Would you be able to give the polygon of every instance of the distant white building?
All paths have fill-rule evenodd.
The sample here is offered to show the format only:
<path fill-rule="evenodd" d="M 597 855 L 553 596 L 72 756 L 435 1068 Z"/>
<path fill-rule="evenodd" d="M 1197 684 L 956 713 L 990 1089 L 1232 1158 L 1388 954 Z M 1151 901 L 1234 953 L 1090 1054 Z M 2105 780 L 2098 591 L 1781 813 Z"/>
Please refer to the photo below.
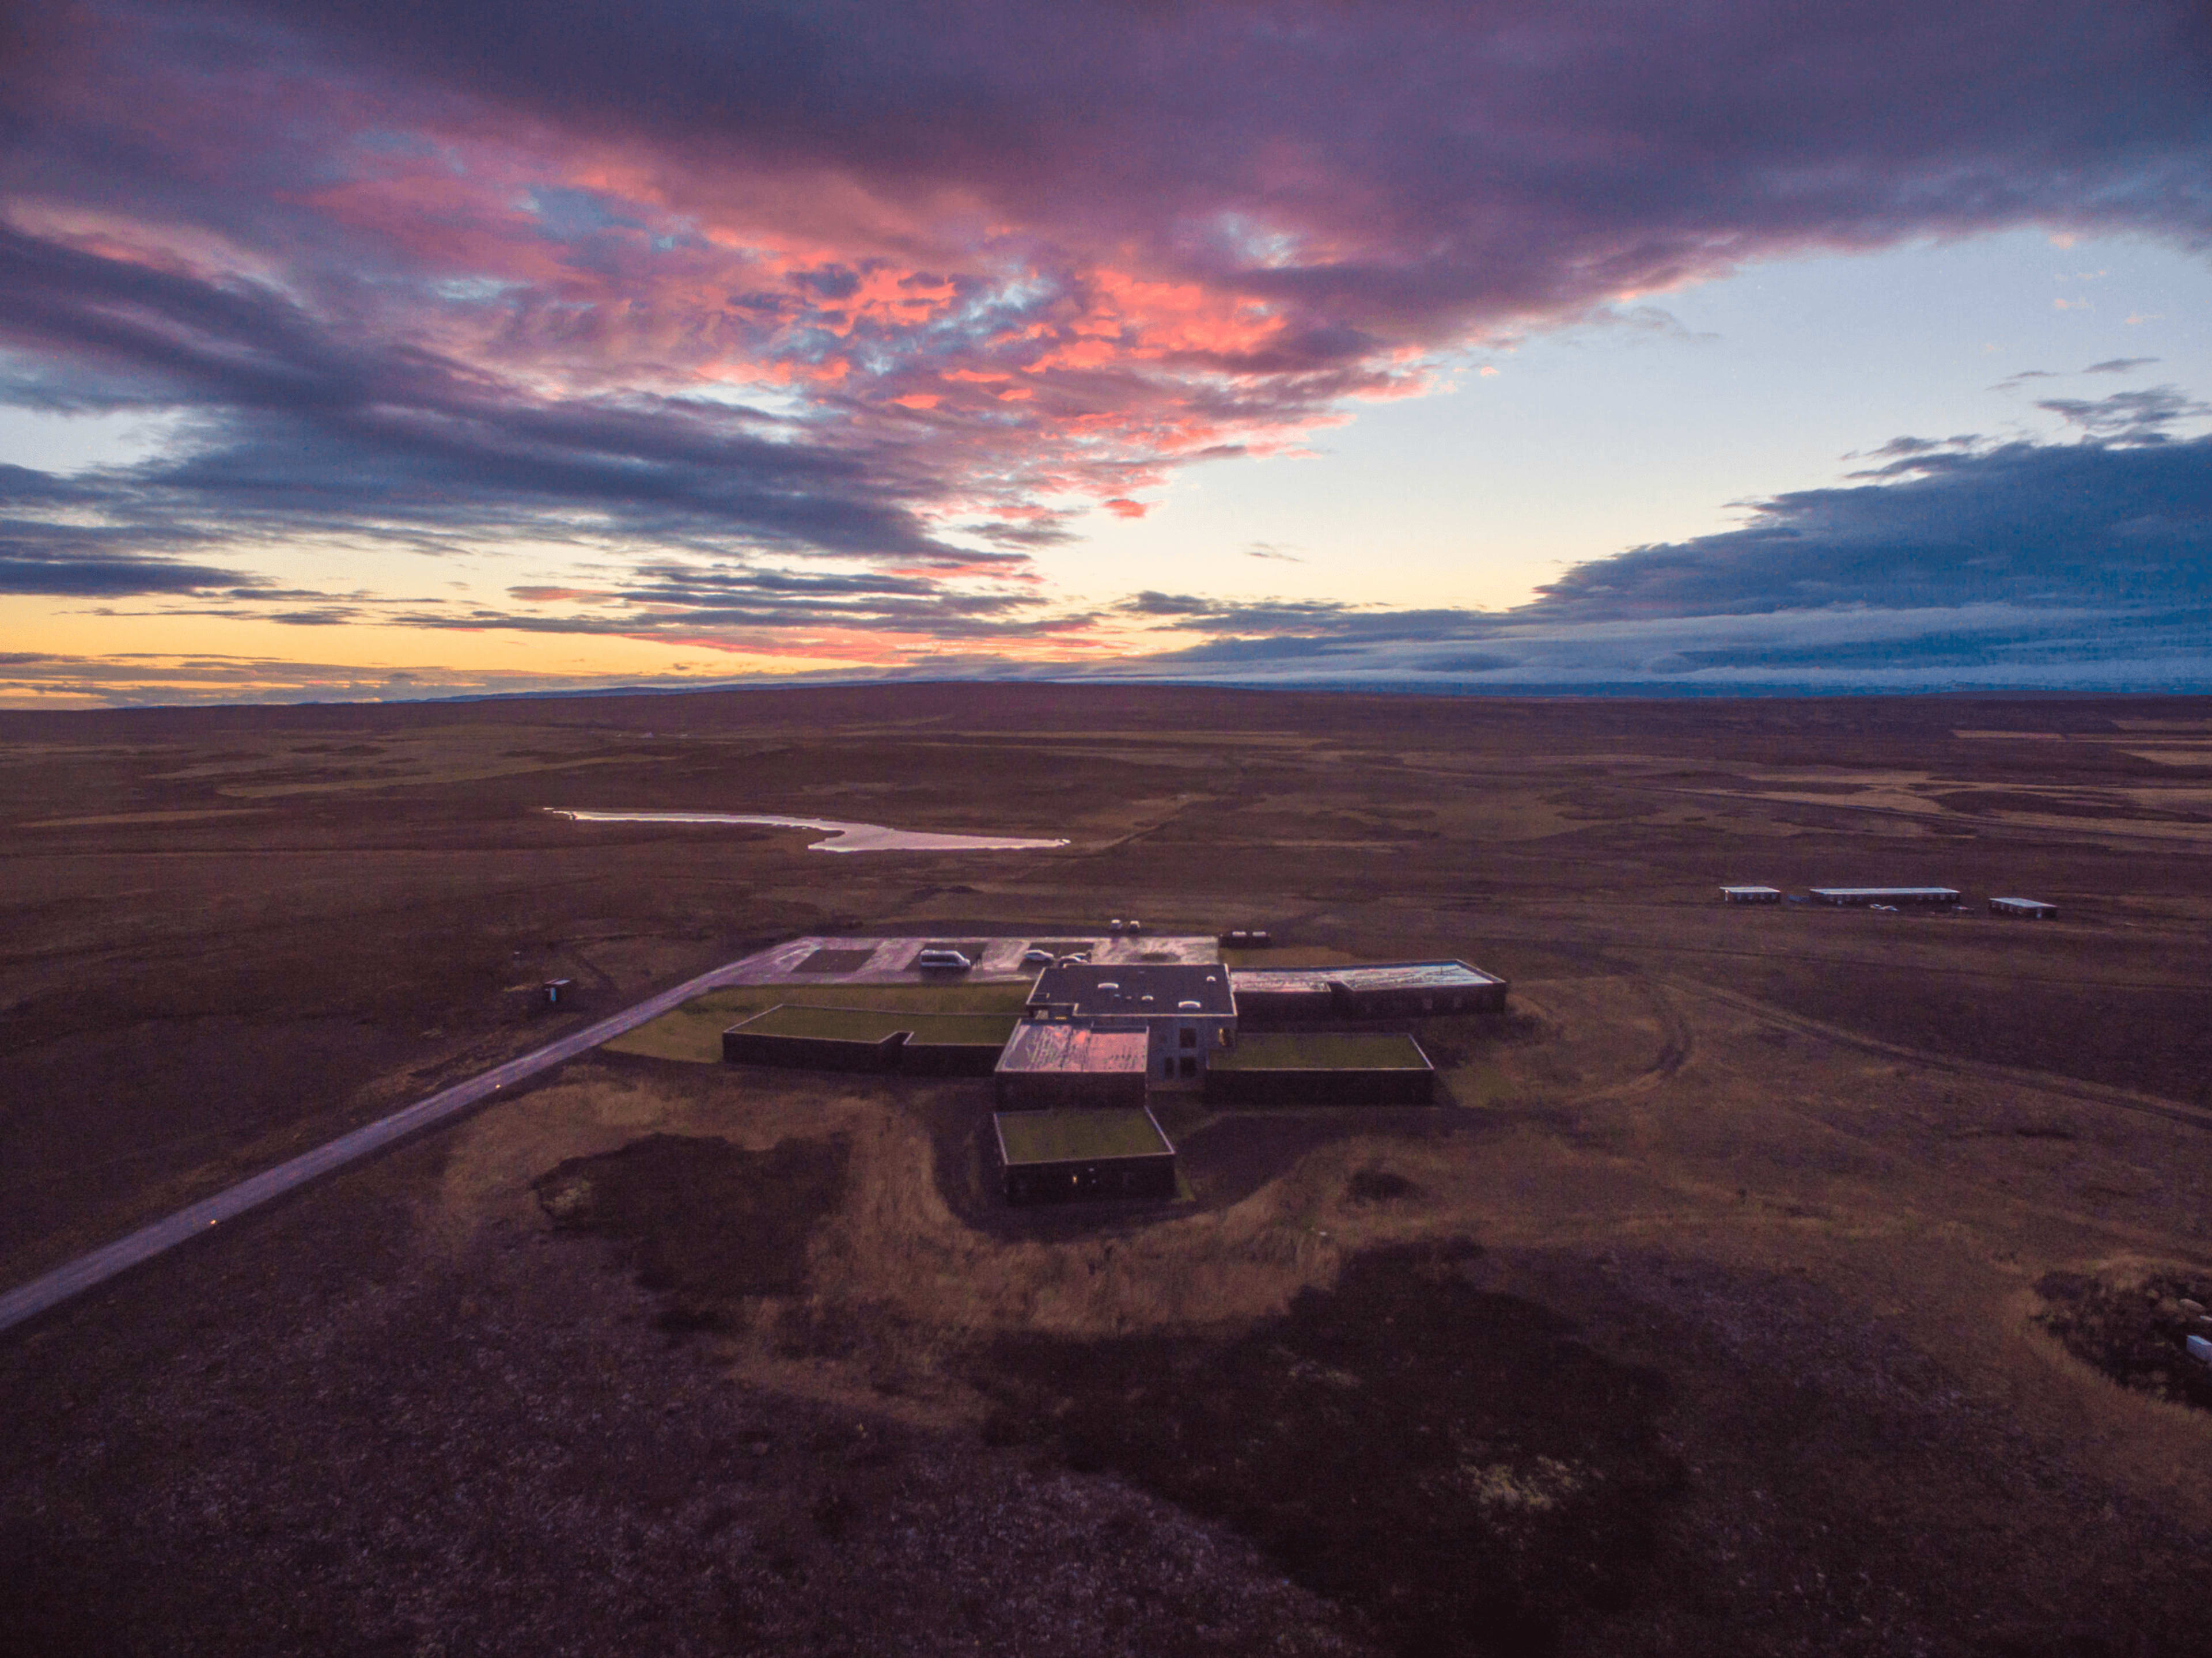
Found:
<path fill-rule="evenodd" d="M 1815 902 L 1844 907 L 1891 906 L 1956 906 L 1961 896 L 1959 890 L 1947 887 L 1876 887 L 1857 888 L 1820 887 L 1810 888 L 1810 896 Z"/>
<path fill-rule="evenodd" d="M 1771 886 L 1752 885 L 1727 885 L 1719 889 L 1724 902 L 1729 903 L 1778 904 L 1784 896 L 1780 890 Z"/>

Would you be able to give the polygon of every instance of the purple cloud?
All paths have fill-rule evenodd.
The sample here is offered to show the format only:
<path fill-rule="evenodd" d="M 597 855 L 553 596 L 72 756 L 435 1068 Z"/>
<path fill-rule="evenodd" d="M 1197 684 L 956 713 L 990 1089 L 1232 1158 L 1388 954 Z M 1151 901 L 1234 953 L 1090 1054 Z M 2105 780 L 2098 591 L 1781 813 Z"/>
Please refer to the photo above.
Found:
<path fill-rule="evenodd" d="M 27 408 L 176 411 L 179 445 L 146 464 L 19 491 L 12 532 L 40 568 L 70 557 L 162 592 L 251 585 L 186 549 L 330 533 L 435 550 L 474 541 L 566 541 L 622 563 L 621 603 L 753 628 L 852 613 L 888 630 L 1036 626 L 1023 593 L 980 587 L 1079 531 L 1086 509 L 1134 512 L 1174 468 L 1281 447 L 1358 399 L 1419 391 L 1430 351 L 1585 316 L 1663 330 L 1664 312 L 1617 305 L 1763 257 L 2023 224 L 2212 237 L 2212 24 L 2186 0 L 2111 7 L 2082 0 L 1862 0 L 1811 12 L 1750 0 L 1270 3 L 579 0 L 554 12 L 519 0 L 94 0 L 23 18 L 2 64 L 0 396 Z M 846 598 L 757 586 L 720 597 L 647 573 L 672 552 L 757 577 L 764 557 L 884 564 L 885 583 Z M 2166 438 L 2193 407 L 2154 392 L 2041 405 L 2100 438 Z M 1934 488 L 1929 452 L 1890 446 L 1891 475 Z M 512 625 L 608 626 L 591 608 Z M 1546 603 L 1595 603 L 1595 574 Z"/>

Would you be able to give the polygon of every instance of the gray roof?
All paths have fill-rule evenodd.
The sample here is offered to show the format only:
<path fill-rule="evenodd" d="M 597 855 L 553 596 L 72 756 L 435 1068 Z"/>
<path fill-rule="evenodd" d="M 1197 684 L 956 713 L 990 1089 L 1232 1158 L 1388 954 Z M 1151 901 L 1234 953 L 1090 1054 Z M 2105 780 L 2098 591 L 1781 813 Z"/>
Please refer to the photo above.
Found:
<path fill-rule="evenodd" d="M 1231 977 L 1236 988 L 1253 993 L 1278 992 L 1326 993 L 1331 982 L 1341 983 L 1352 991 L 1405 991 L 1475 987 L 1499 984 L 1502 981 L 1457 960 L 1350 966 L 1232 969 Z"/>
<path fill-rule="evenodd" d="M 1236 1011 L 1227 969 L 1218 964 L 1161 964 L 1106 963 L 1054 966 L 1041 973 L 1029 999 L 1029 1006 L 1070 1007 L 1075 1018 L 1171 1017 L 1177 1013 L 1233 1017 Z"/>
<path fill-rule="evenodd" d="M 1066 1108 L 996 1114 L 994 1120 L 1002 1159 L 1007 1167 L 1172 1156 L 1176 1149 L 1146 1108 Z"/>
<path fill-rule="evenodd" d="M 1947 887 L 1928 886 L 1900 887 L 1816 887 L 1809 890 L 1814 895 L 1823 896 L 1877 898 L 1890 897 L 1958 897 L 1959 890 Z"/>
<path fill-rule="evenodd" d="M 1098 1030 L 1086 1025 L 1034 1020 L 1018 1024 L 1003 1049 L 996 1068 L 1000 1073 L 1146 1073 L 1149 1063 L 1149 1040 L 1143 1029 Z"/>

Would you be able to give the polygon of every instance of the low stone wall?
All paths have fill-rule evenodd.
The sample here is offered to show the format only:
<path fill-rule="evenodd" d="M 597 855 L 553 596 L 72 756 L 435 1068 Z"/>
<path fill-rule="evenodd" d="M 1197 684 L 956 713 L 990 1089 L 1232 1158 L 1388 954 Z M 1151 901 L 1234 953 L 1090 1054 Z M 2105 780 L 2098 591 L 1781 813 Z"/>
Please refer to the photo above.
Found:
<path fill-rule="evenodd" d="M 904 1042 L 897 1067 L 903 1074 L 921 1076 L 988 1077 L 994 1073 L 1003 1049 L 1003 1044 L 934 1044 L 910 1042 Z"/>
<path fill-rule="evenodd" d="M 723 1056 L 726 1063 L 779 1067 L 881 1073 L 900 1070 L 906 1033 L 896 1033 L 876 1042 L 788 1036 L 754 1033 L 734 1029 L 723 1033 Z"/>
<path fill-rule="evenodd" d="M 996 1078 L 996 1097 L 999 1109 L 1041 1109 L 1069 1107 L 1143 1108 L 1147 1099 L 1148 1078 L 1143 1071 L 1120 1072 L 1000 1072 Z"/>
<path fill-rule="evenodd" d="M 1176 1158 L 1172 1153 L 1154 1157 L 1035 1163 L 1002 1169 L 1003 1191 L 1009 1205 L 1026 1205 L 1088 1200 L 1137 1199 L 1167 1200 L 1176 1197 Z"/>
<path fill-rule="evenodd" d="M 1202 1096 L 1209 1105 L 1249 1108 L 1315 1105 L 1425 1105 L 1435 1102 L 1434 1069 L 1399 1067 L 1384 1069 L 1208 1069 Z"/>
<path fill-rule="evenodd" d="M 726 1063 L 787 1068 L 924 1076 L 988 1077 L 994 1072 L 1002 1049 L 1001 1044 L 932 1044 L 909 1042 L 908 1033 L 897 1032 L 875 1042 L 781 1035 L 734 1029 L 723 1033 L 723 1056 Z"/>
<path fill-rule="evenodd" d="M 1236 993 L 1239 1022 L 1260 1028 L 1293 1027 L 1358 1021 L 1393 1020 L 1503 1012 L 1507 1005 L 1507 984 L 1413 990 L 1389 989 L 1362 990 L 1332 981 L 1325 988 L 1312 990 L 1253 990 L 1239 987 Z"/>

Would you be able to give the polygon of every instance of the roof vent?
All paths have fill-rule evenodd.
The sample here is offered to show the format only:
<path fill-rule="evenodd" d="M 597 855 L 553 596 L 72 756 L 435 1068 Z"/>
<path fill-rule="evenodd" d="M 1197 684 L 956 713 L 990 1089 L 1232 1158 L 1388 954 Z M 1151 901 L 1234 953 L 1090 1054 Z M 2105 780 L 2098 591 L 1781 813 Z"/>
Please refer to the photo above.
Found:
<path fill-rule="evenodd" d="M 1199 1000 L 1185 999 L 1178 1003 L 1179 1011 L 1198 1011 L 1201 1010 L 1202 1005 Z"/>
<path fill-rule="evenodd" d="M 1095 988 L 1100 991 L 1118 991 L 1121 987 L 1118 981 L 1108 981 L 1099 982 Z"/>

